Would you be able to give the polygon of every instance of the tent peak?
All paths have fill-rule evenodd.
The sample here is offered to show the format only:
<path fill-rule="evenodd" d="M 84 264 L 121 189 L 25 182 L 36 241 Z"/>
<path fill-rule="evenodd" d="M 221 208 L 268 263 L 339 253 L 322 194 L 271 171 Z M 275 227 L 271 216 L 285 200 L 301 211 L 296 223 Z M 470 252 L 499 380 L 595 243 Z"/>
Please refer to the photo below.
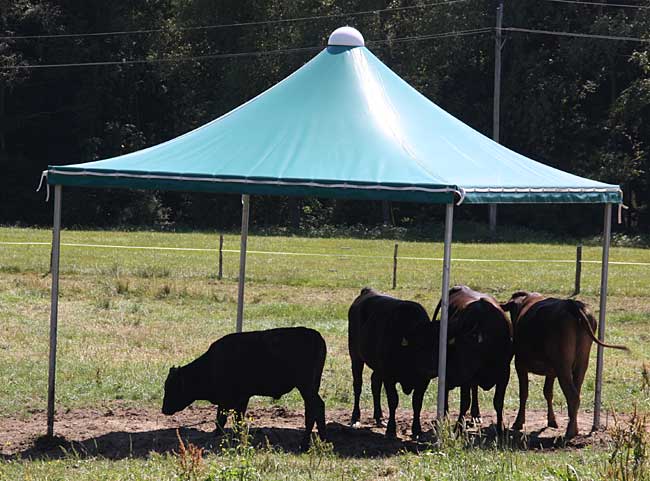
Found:
<path fill-rule="evenodd" d="M 361 47 L 365 46 L 365 42 L 361 33 L 353 27 L 348 26 L 344 26 L 333 31 L 328 40 L 328 46 L 338 46 Z"/>

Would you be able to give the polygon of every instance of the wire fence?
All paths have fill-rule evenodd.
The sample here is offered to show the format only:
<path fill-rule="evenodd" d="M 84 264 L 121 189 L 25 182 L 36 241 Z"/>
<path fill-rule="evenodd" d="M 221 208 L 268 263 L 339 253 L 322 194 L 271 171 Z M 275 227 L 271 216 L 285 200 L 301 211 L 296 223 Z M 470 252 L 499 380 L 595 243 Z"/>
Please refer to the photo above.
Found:
<path fill-rule="evenodd" d="M 251 255 L 288 256 L 301 256 L 345 258 L 386 259 L 393 259 L 419 261 L 443 261 L 442 257 L 382 255 L 372 255 L 332 253 L 296 252 L 282 251 L 252 250 L 248 249 L 246 254 Z M 134 246 L 103 244 L 75 243 L 61 243 L 61 246 L 70 247 L 112 249 L 175 251 L 226 253 L 239 254 L 239 249 L 200 248 L 165 246 Z M 452 262 L 499 263 L 540 263 L 571 264 L 575 263 L 576 259 L 553 259 L 535 258 L 523 259 L 501 258 L 474 258 L 452 257 Z M 0 245 L 31 246 L 51 246 L 51 242 L 8 242 L 0 241 Z M 609 260 L 608 265 L 650 266 L 650 262 L 614 261 Z M 602 264 L 602 260 L 589 260 L 581 259 L 580 262 L 584 264 Z"/>

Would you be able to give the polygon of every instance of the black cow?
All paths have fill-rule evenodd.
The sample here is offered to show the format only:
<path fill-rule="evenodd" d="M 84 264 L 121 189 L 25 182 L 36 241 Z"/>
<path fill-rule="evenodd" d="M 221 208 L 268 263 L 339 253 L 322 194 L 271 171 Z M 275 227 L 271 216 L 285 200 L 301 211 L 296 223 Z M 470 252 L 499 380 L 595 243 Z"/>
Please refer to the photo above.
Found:
<path fill-rule="evenodd" d="M 480 412 L 478 402 L 478 385 L 486 391 L 495 387 L 493 403 L 497 416 L 497 431 L 503 431 L 503 409 L 505 393 L 509 381 L 511 360 L 513 355 L 512 340 L 512 325 L 497 301 L 491 296 L 473 290 L 466 286 L 456 286 L 450 289 L 449 296 L 447 374 L 446 378 L 447 392 L 456 387 L 461 387 L 461 398 L 458 422 L 461 423 L 470 405 L 470 396 L 472 403 L 471 415 L 475 420 L 480 421 Z M 434 321 L 441 307 L 439 302 L 434 314 Z"/>
<path fill-rule="evenodd" d="M 382 425 L 381 394 L 382 382 L 385 387 L 389 406 L 389 420 L 386 432 L 387 438 L 396 436 L 395 412 L 398 404 L 398 395 L 395 383 L 400 383 L 405 394 L 413 393 L 412 403 L 413 407 L 412 435 L 417 437 L 421 432 L 420 415 L 424 393 L 431 379 L 437 375 L 437 354 L 438 332 L 435 323 L 431 322 L 425 309 L 418 303 L 396 299 L 379 293 L 370 288 L 364 288 L 349 309 L 348 342 L 352 368 L 354 392 L 354 405 L 351 422 L 354 426 L 359 421 L 360 413 L 359 401 L 362 388 L 362 376 L 365 362 L 373 371 L 371 378 L 374 409 L 373 417 L 378 425 Z"/>
<path fill-rule="evenodd" d="M 321 439 L 325 436 L 325 412 L 324 403 L 318 393 L 326 354 L 326 345 L 321 335 L 315 330 L 302 327 L 293 327 L 241 333 L 226 335 L 212 344 L 207 352 L 183 367 L 171 367 L 166 381 L 162 412 L 168 416 L 185 408 L 196 400 L 206 400 L 217 405 L 217 429 L 223 429 L 227 419 L 227 411 L 234 410 L 240 418 L 245 414 L 250 397 L 254 395 L 268 396 L 277 399 L 297 387 L 304 400 L 306 431 L 302 447 L 308 447 L 311 432 L 316 422 Z"/>

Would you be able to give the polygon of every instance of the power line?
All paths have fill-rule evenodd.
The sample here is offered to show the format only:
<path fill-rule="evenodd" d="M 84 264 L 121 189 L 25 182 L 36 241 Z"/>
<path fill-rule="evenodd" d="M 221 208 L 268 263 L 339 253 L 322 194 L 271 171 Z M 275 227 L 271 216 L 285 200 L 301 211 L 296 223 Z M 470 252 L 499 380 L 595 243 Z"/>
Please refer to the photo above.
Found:
<path fill-rule="evenodd" d="M 116 61 L 106 61 L 50 64 L 0 66 L 0 70 L 36 69 L 45 68 L 61 68 L 95 66 L 128 65 L 140 64 L 181 62 L 244 57 L 256 57 L 280 54 L 290 54 L 318 50 L 324 48 L 318 45 L 311 47 L 305 47 L 236 53 L 212 54 L 197 56 L 160 58 L 154 59 L 140 59 Z M 572 32 L 563 32 L 511 27 L 503 27 L 501 30 L 518 33 L 531 33 L 566 37 L 589 38 L 596 39 L 650 43 L 650 39 L 634 37 L 588 34 Z M 481 34 L 493 31 L 493 27 L 484 27 L 484 28 L 447 32 L 436 34 L 423 35 L 390 39 L 369 41 L 366 45 L 376 45 L 390 43 L 397 43 L 417 41 L 422 41 L 439 38 L 456 37 Z"/>
<path fill-rule="evenodd" d="M 617 36 L 605 35 L 589 34 L 570 32 L 564 32 L 541 30 L 521 28 L 511 27 L 505 27 L 501 29 L 505 31 L 524 33 L 532 33 L 556 36 L 585 38 L 622 41 L 630 41 L 644 43 L 650 42 L 650 39 L 634 37 Z"/>
<path fill-rule="evenodd" d="M 0 69 L 5 70 L 51 68 L 80 67 L 91 66 L 128 65 L 140 64 L 197 61 L 211 59 L 262 56 L 268 55 L 292 53 L 315 50 L 322 48 L 320 47 L 303 47 L 299 48 L 270 50 L 266 51 L 219 54 L 212 54 L 197 56 L 160 58 L 152 59 L 139 59 L 116 61 L 104 61 L 71 63 L 26 65 L 1 66 Z"/>
<path fill-rule="evenodd" d="M 184 31 L 188 31 L 205 30 L 236 27 L 270 25 L 297 22 L 317 20 L 359 16 L 382 13 L 395 12 L 407 10 L 449 5 L 469 1 L 467 0 L 449 0 L 440 2 L 409 6 L 380 9 L 337 14 L 315 16 L 311 16 L 265 21 L 259 21 L 235 23 L 190 27 L 182 27 L 177 30 Z M 89 33 L 67 34 L 32 35 L 20 36 L 1 36 L 0 40 L 16 40 L 41 39 L 92 37 L 113 36 L 155 33 L 167 31 L 164 29 L 142 29 L 140 30 L 101 32 Z"/>
<path fill-rule="evenodd" d="M 55 64 L 23 65 L 0 66 L 0 70 L 36 69 L 43 68 L 59 68 L 93 66 L 124 65 L 194 61 L 224 58 L 251 57 L 256 57 L 280 54 L 287 54 L 319 50 L 324 47 L 319 46 L 305 47 L 249 52 L 218 54 L 212 54 L 197 56 L 160 58 L 156 59 L 140 59 L 117 61 L 105 61 Z M 395 43 L 430 40 L 431 39 L 472 35 L 487 33 L 493 30 L 492 26 L 477 29 L 439 33 L 440 34 L 433 34 L 372 41 L 367 42 L 368 45 L 391 43 Z"/>
<path fill-rule="evenodd" d="M 428 40 L 437 38 L 456 37 L 486 33 L 493 31 L 494 27 L 485 27 L 481 28 L 460 31 L 448 32 L 437 34 L 422 35 L 418 36 L 396 38 L 394 39 L 377 40 L 366 42 L 369 45 L 392 43 L 401 43 L 406 42 Z"/>
<path fill-rule="evenodd" d="M 617 4 L 597 2 L 588 1 L 566 0 L 547 0 L 545 1 L 557 3 L 572 4 L 590 6 L 595 6 L 612 7 L 621 8 L 644 9 L 650 9 L 650 6 L 637 5 L 627 4 Z"/>

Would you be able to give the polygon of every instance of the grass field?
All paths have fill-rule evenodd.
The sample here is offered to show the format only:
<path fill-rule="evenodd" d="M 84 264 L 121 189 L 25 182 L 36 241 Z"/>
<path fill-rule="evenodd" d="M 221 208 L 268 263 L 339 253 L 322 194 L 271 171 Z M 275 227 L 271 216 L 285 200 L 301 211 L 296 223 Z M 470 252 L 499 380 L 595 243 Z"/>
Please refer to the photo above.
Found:
<path fill-rule="evenodd" d="M 184 364 L 204 352 L 211 342 L 235 328 L 239 238 L 234 235 L 225 235 L 224 279 L 217 280 L 217 252 L 62 246 L 57 410 L 119 404 L 160 407 L 163 381 L 170 365 Z M 245 330 L 304 324 L 320 331 L 329 345 L 321 392 L 328 408 L 351 408 L 351 379 L 346 344 L 347 308 L 363 285 L 390 292 L 394 240 L 328 239 L 252 236 L 249 240 L 246 295 Z M 264 450 L 251 454 L 210 455 L 200 478 L 234 479 L 601 479 L 611 450 L 596 447 L 548 453 L 487 449 L 466 450 L 451 442 L 449 447 L 417 456 L 407 453 L 380 459 L 341 459 L 326 450 L 300 455 Z M 27 418 L 46 405 L 49 299 L 49 245 L 24 245 L 19 243 L 49 243 L 51 231 L 0 227 L 0 411 L 4 417 Z M 650 411 L 650 387 L 643 380 L 644 361 L 649 359 L 650 265 L 611 265 L 606 339 L 629 346 L 633 353 L 606 352 L 603 406 L 621 412 Z M 537 243 L 459 243 L 453 245 L 452 283 L 464 283 L 505 300 L 514 290 L 525 289 L 567 297 L 573 289 L 574 266 L 570 261 L 575 257 L 575 246 Z M 0 479 L 67 479 L 72 468 L 75 479 L 178 479 L 178 458 L 170 454 L 116 461 L 71 456 L 62 459 L 33 461 L 9 459 L 0 463 Z M 427 259 L 443 257 L 441 242 L 399 242 L 398 297 L 419 300 L 431 313 L 440 293 L 440 261 Z M 216 248 L 219 236 L 214 233 L 183 234 L 151 232 L 63 231 L 62 243 L 153 247 Z M 597 310 L 600 264 L 588 263 L 583 266 L 581 298 Z M 611 261 L 650 263 L 650 250 L 613 247 Z M 250 464 L 252 477 L 226 477 L 221 469 L 242 459 Z M 531 378 L 529 409 L 544 409 L 541 379 Z M 594 365 L 593 359 L 582 395 L 584 411 L 593 404 Z M 517 381 L 513 371 L 506 398 L 507 409 L 517 407 Z M 302 401 L 294 391 L 278 403 L 289 408 L 302 409 Z M 584 260 L 600 260 L 599 247 L 584 247 Z M 435 388 L 428 389 L 424 409 L 434 409 Z M 366 410 L 372 405 L 367 383 L 361 400 Z M 556 385 L 557 411 L 565 411 L 564 399 Z M 489 411 L 492 401 L 483 394 L 482 405 Z M 259 398 L 253 404 L 264 406 L 272 401 Z M 540 262 L 508 262 L 504 260 L 535 260 Z"/>

